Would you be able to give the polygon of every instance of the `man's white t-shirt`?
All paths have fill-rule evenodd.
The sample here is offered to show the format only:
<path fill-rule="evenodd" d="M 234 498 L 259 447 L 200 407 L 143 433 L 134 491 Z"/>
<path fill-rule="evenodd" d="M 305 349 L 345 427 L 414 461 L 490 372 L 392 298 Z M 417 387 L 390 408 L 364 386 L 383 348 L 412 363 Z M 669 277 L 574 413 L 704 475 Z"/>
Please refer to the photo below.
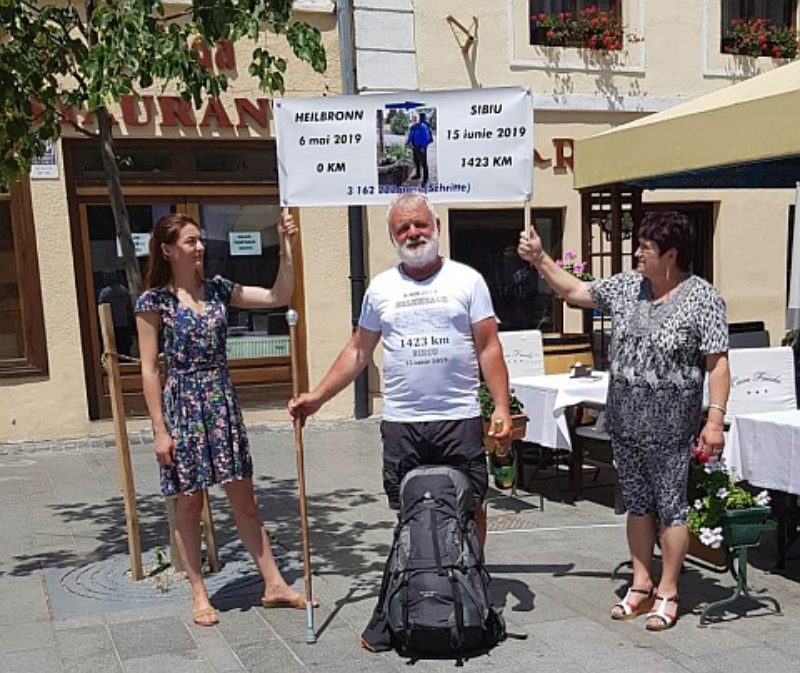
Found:
<path fill-rule="evenodd" d="M 404 422 L 466 419 L 480 416 L 480 407 L 478 398 L 479 368 L 471 327 L 475 323 L 495 315 L 485 280 L 476 270 L 446 258 L 439 272 L 422 281 L 417 281 L 403 273 L 399 264 L 375 277 L 366 292 L 359 322 L 361 328 L 374 332 L 381 332 L 384 352 L 384 420 Z"/>

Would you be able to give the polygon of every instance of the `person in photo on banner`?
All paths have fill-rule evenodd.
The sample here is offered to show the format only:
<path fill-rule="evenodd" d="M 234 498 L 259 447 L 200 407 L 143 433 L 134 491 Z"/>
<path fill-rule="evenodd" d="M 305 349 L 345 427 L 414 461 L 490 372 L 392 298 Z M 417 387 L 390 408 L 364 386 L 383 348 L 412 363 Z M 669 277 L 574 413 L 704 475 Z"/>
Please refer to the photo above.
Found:
<path fill-rule="evenodd" d="M 358 328 L 315 389 L 288 402 L 291 416 L 305 419 L 349 384 L 367 366 L 379 341 L 383 344 L 384 409 L 381 430 L 383 445 L 383 482 L 390 507 L 399 509 L 399 489 L 404 475 L 419 465 L 448 464 L 464 472 L 470 480 L 475 501 L 475 518 L 482 545 L 486 538 L 486 519 L 481 504 L 489 487 L 478 398 L 479 378 L 481 371 L 496 404 L 491 424 L 497 441 L 509 442 L 511 425 L 508 396 L 508 376 L 488 288 L 481 274 L 467 266 L 439 255 L 440 222 L 429 200 L 418 192 L 399 196 L 388 208 L 387 217 L 390 238 L 401 263 L 377 275 L 370 283 L 363 302 Z"/>
<path fill-rule="evenodd" d="M 639 230 L 639 244 L 636 251 L 637 269 L 600 280 L 584 282 L 561 268 L 545 253 L 536 230 L 521 233 L 518 254 L 536 268 L 553 290 L 569 303 L 584 308 L 598 308 L 612 317 L 613 330 L 611 342 L 606 427 L 609 433 L 627 515 L 627 538 L 633 569 L 633 581 L 623 599 L 612 608 L 612 619 L 630 619 L 646 613 L 645 627 L 653 632 L 673 627 L 678 615 L 678 577 L 689 543 L 687 487 L 689 463 L 693 451 L 707 457 L 720 455 L 724 446 L 723 425 L 729 393 L 728 332 L 725 303 L 717 290 L 690 271 L 693 243 L 690 223 L 685 215 L 672 211 L 653 211 L 644 215 Z M 658 586 L 654 586 L 650 568 L 657 535 L 662 552 L 662 571 Z M 709 391 L 707 419 L 702 423 L 704 378 L 707 374 Z"/>
<path fill-rule="evenodd" d="M 297 228 L 291 215 L 282 216 L 278 224 L 281 263 L 273 288 L 242 286 L 220 276 L 204 278 L 204 246 L 199 225 L 188 214 L 172 213 L 157 220 L 150 240 L 146 290 L 139 298 L 136 307 L 144 395 L 152 425 L 163 496 L 177 498 L 176 540 L 182 564 L 191 586 L 193 619 L 198 625 L 214 626 L 220 619 L 211 605 L 201 572 L 200 527 L 204 491 L 214 484 L 222 485 L 232 507 L 239 536 L 255 562 L 264 580 L 263 606 L 305 608 L 305 596 L 290 589 L 279 572 L 259 512 L 252 481 L 253 467 L 245 426 L 226 360 L 227 306 L 245 309 L 262 309 L 287 305 L 293 291 L 293 271 L 289 249 Z M 162 391 L 159 375 L 159 352 L 166 358 L 166 380 Z"/>
<path fill-rule="evenodd" d="M 406 145 L 411 147 L 415 169 L 415 173 L 410 178 L 414 180 L 421 180 L 420 186 L 424 188 L 427 184 L 429 180 L 428 151 L 428 147 L 433 141 L 433 132 L 429 123 L 425 112 L 421 112 L 412 116 L 412 122 L 407 135 Z"/>

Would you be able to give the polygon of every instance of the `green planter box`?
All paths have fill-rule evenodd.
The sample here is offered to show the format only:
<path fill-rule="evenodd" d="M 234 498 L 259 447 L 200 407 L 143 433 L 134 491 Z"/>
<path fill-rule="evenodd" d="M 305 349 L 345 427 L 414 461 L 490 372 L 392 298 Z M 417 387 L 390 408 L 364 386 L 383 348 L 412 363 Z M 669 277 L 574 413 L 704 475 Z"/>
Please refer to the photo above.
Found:
<path fill-rule="evenodd" d="M 754 546 L 758 544 L 762 533 L 768 530 L 774 530 L 775 523 L 768 519 L 771 510 L 767 505 L 738 510 L 726 510 L 723 520 L 723 526 L 724 544 L 729 548 L 740 546 Z"/>

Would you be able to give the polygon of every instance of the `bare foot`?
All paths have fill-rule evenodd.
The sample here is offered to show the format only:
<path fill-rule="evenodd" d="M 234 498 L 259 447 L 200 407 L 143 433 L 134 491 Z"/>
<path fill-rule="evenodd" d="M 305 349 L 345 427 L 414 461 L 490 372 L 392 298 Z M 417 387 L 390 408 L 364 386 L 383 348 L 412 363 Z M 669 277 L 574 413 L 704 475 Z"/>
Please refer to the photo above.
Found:
<path fill-rule="evenodd" d="M 300 609 L 305 609 L 306 605 L 306 598 L 304 593 L 300 593 L 292 589 L 286 585 L 275 587 L 269 587 L 265 589 L 265 593 L 262 599 L 262 604 L 265 608 L 286 607 Z M 315 598 L 312 602 L 313 607 L 318 607 L 319 603 Z"/>
<path fill-rule="evenodd" d="M 193 599 L 192 614 L 194 623 L 203 626 L 213 626 L 219 623 L 219 617 L 216 611 L 210 603 L 206 596 Z"/>

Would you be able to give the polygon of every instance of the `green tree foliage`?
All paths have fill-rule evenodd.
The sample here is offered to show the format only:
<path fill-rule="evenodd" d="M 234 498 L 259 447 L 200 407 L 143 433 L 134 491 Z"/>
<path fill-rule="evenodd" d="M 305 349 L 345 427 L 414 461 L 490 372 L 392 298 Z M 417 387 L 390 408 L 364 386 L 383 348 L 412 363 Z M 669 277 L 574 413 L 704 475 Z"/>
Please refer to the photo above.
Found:
<path fill-rule="evenodd" d="M 283 91 L 287 61 L 257 43 L 265 28 L 283 37 L 299 59 L 308 62 L 317 73 L 326 70 L 326 59 L 318 28 L 292 18 L 292 0 L 195 0 L 189 4 L 171 4 L 156 0 L 87 0 L 83 3 L 65 2 L 50 3 L 25 0 L 0 0 L 0 184 L 7 184 L 27 173 L 33 160 L 43 154 L 47 142 L 58 139 L 67 108 L 81 108 L 96 115 L 97 130 L 73 127 L 98 140 L 131 293 L 139 293 L 141 283 L 120 183 L 109 108 L 124 95 L 138 95 L 155 84 L 175 87 L 181 97 L 199 108 L 207 96 L 217 97 L 228 87 L 226 76 L 205 69 L 194 46 L 227 41 L 251 40 L 254 47 L 249 72 L 266 92 Z"/>
<path fill-rule="evenodd" d="M 392 133 L 398 135 L 404 135 L 408 130 L 410 126 L 409 116 L 407 114 L 404 110 L 391 110 L 388 115 L 387 118 Z"/>

